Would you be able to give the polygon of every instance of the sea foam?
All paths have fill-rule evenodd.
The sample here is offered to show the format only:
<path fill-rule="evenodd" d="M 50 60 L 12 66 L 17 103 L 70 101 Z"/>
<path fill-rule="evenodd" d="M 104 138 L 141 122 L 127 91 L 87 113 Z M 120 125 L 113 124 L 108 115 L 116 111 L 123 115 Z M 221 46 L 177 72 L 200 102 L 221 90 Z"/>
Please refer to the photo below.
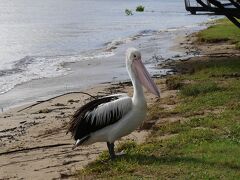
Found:
<path fill-rule="evenodd" d="M 7 92 L 12 89 L 17 85 L 36 79 L 45 78 L 49 78 L 69 74 L 67 73 L 71 70 L 63 66 L 66 63 L 89 60 L 97 58 L 101 58 L 113 56 L 115 54 L 112 52 L 99 52 L 91 53 L 90 52 L 80 55 L 58 56 L 48 56 L 42 57 L 38 56 L 27 56 L 17 61 L 16 61 L 12 64 L 12 68 L 3 70 L 0 71 L 0 94 L 6 93 Z"/>

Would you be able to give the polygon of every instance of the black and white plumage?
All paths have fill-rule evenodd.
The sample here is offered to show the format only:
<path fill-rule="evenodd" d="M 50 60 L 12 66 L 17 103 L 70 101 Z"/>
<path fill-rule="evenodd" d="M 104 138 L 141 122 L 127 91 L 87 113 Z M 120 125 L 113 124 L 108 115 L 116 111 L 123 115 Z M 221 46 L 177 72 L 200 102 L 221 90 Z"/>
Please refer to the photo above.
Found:
<path fill-rule="evenodd" d="M 129 134 L 141 125 L 146 115 L 147 108 L 142 86 L 143 85 L 148 90 L 157 96 L 160 96 L 159 91 L 157 87 L 154 83 L 146 69 L 142 63 L 141 59 L 141 55 L 139 51 L 131 47 L 127 52 L 126 62 L 126 66 L 130 77 L 133 83 L 134 91 L 133 97 L 130 97 L 125 94 L 119 94 L 107 96 L 99 99 L 94 100 L 84 105 L 77 110 L 70 121 L 68 131 L 72 133 L 72 135 L 76 141 L 74 148 L 80 145 L 86 145 L 91 144 L 97 142 L 107 142 L 108 149 L 110 154 L 111 158 L 115 158 L 114 145 L 114 141 L 120 138 Z"/>
<path fill-rule="evenodd" d="M 73 133 L 72 134 L 75 140 L 81 139 L 88 136 L 89 134 L 115 123 L 121 119 L 124 116 L 131 110 L 131 102 L 132 104 L 131 98 L 130 98 L 125 94 L 116 94 L 118 95 L 113 95 L 94 100 L 86 104 L 77 110 L 73 116 L 69 127 L 69 131 Z M 86 137 L 85 139 L 80 143 L 84 143 L 85 140 L 86 142 Z"/>

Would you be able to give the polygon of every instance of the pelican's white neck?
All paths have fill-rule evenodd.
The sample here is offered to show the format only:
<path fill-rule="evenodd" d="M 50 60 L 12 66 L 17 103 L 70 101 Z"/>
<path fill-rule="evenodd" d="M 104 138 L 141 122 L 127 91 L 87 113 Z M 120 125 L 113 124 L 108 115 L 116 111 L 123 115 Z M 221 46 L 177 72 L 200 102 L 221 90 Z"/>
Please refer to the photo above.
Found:
<path fill-rule="evenodd" d="M 145 98 L 142 85 L 141 85 L 139 80 L 137 79 L 134 81 L 132 81 L 134 90 L 133 97 L 133 102 L 140 103 L 145 103 Z"/>
<path fill-rule="evenodd" d="M 143 88 L 139 80 L 132 69 L 132 67 L 128 65 L 128 72 L 132 82 L 133 86 L 133 90 L 134 90 L 132 99 L 134 104 L 143 105 L 145 106 L 146 102 L 143 90 Z"/>

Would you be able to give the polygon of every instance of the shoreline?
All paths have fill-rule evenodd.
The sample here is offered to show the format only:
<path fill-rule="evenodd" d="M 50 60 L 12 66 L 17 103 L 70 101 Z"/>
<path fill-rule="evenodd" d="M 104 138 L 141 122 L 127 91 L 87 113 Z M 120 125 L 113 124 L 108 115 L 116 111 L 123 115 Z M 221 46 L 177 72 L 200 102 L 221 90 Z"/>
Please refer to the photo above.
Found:
<path fill-rule="evenodd" d="M 1 159 L 0 164 L 1 169 L 4 174 L 0 174 L 0 178 L 33 178 L 45 176 L 49 178 L 70 178 L 74 175 L 76 170 L 95 160 L 102 151 L 107 149 L 105 143 L 99 143 L 89 146 L 81 147 L 74 151 L 70 150 L 74 142 L 69 135 L 67 137 L 65 134 L 66 125 L 70 117 L 74 111 L 88 100 L 89 100 L 89 96 L 81 93 L 75 93 L 73 94 L 67 94 L 41 103 L 33 107 L 17 112 L 22 107 L 15 108 L 1 114 L 0 115 L 0 135 L 1 139 L 0 143 L 2 148 L 0 152 Z M 132 87 L 126 82 L 124 83 L 112 83 L 102 84 L 86 89 L 86 92 L 93 95 L 105 95 L 120 92 L 124 92 L 130 95 L 132 94 Z M 149 133 L 151 128 L 155 122 L 149 121 L 145 121 L 141 128 L 125 138 L 129 139 L 133 139 L 139 143 L 143 142 Z M 160 78 L 156 78 L 162 92 L 161 98 L 169 98 L 174 99 L 176 96 L 177 90 L 169 90 L 166 86 L 166 78 L 162 77 Z M 186 60 L 181 60 L 170 61 L 165 63 L 162 68 L 174 68 L 176 63 L 184 61 L 185 62 L 189 62 Z M 149 106 L 157 100 L 153 96 L 146 92 L 146 96 Z M 188 41 L 182 42 L 182 46 L 188 46 L 188 50 L 191 51 L 192 42 Z M 167 106 L 162 102 L 165 108 L 170 108 L 171 105 Z M 198 56 L 190 59 L 197 59 L 202 57 Z M 230 49 L 225 49 L 226 51 L 230 51 Z M 184 71 L 180 69 L 175 71 Z M 203 44 L 203 52 L 205 46 Z M 207 49 L 211 52 L 211 48 Z M 193 40 L 191 36 L 189 38 Z"/>
<path fill-rule="evenodd" d="M 199 25 L 193 28 L 187 28 L 179 29 L 169 32 L 160 32 L 147 36 L 143 36 L 130 42 L 121 44 L 117 46 L 118 47 L 110 50 L 116 55 L 99 59 L 97 58 L 89 60 L 74 62 L 67 62 L 62 65 L 67 70 L 67 74 L 55 77 L 35 79 L 15 86 L 15 87 L 6 93 L 0 95 L 1 100 L 0 105 L 0 112 L 8 110 L 12 108 L 31 103 L 64 93 L 72 91 L 85 90 L 90 87 L 96 86 L 103 83 L 110 82 L 114 83 L 124 81 L 129 79 L 125 69 L 125 51 L 127 47 L 136 47 L 140 49 L 143 55 L 145 61 L 152 74 L 165 74 L 169 70 L 162 69 L 162 72 L 154 67 L 157 64 L 166 59 L 176 59 L 180 56 L 185 56 L 184 49 L 174 48 L 179 46 L 179 41 L 175 40 L 180 36 L 184 37 L 186 32 L 189 34 L 197 31 L 206 26 Z M 162 57 L 163 53 L 165 57 Z"/>

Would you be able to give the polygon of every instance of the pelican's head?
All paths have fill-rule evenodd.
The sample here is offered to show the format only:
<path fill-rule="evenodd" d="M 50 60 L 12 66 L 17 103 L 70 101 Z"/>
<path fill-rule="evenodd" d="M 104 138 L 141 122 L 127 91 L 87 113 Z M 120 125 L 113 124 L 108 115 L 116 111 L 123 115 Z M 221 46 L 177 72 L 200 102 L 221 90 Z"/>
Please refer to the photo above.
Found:
<path fill-rule="evenodd" d="M 126 63 L 128 70 L 130 74 L 132 73 L 135 75 L 131 77 L 140 81 L 140 82 L 148 91 L 157 96 L 160 97 L 160 93 L 156 85 L 152 79 L 150 75 L 142 62 L 141 57 L 141 52 L 134 48 L 130 48 L 127 50 L 126 57 Z"/>

